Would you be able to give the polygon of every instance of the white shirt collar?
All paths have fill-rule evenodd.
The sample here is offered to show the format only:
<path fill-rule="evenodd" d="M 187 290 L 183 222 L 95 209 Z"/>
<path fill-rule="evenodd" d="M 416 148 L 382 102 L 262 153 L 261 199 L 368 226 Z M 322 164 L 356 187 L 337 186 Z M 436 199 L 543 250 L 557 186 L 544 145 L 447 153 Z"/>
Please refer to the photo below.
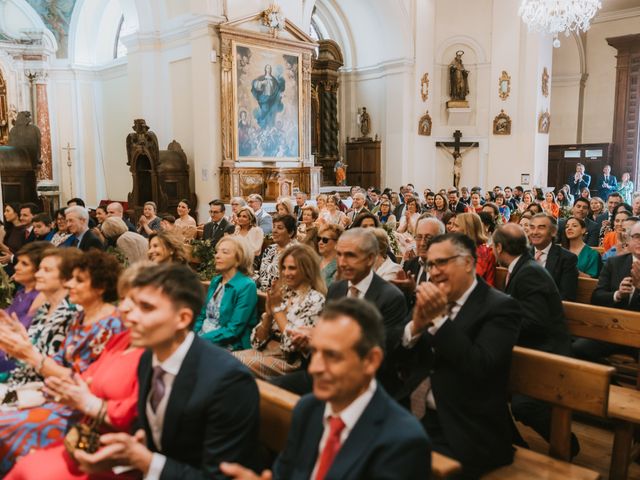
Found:
<path fill-rule="evenodd" d="M 456 304 L 452 308 L 449 317 L 452 321 L 456 317 L 459 311 L 462 307 L 478 284 L 477 278 L 474 277 L 474 279 L 470 287 L 454 302 Z"/>
<path fill-rule="evenodd" d="M 354 285 L 351 281 L 348 281 L 348 288 L 355 286 L 359 291 L 362 296 L 367 292 L 370 286 L 373 279 L 374 272 L 373 267 L 367 276 L 363 278 L 360 282 Z"/>
<path fill-rule="evenodd" d="M 550 242 L 545 248 L 541 250 L 536 248 L 537 251 L 541 251 L 545 256 L 547 256 L 553 244 L 553 242 Z"/>
<path fill-rule="evenodd" d="M 194 333 L 190 331 L 186 336 L 183 342 L 164 362 L 160 362 L 154 352 L 152 359 L 152 366 L 154 367 L 160 365 L 165 372 L 177 377 L 177 375 L 186 356 L 193 342 L 195 337 Z"/>
<path fill-rule="evenodd" d="M 334 413 L 329 402 L 326 403 L 323 418 L 323 423 L 326 429 L 328 424 L 330 417 L 338 415 L 345 425 L 345 430 L 350 433 L 370 402 L 377 388 L 377 383 L 375 379 L 372 379 L 367 388 L 362 394 L 352 401 L 350 405 L 337 414 Z"/>
<path fill-rule="evenodd" d="M 523 255 L 521 255 L 517 257 L 509 264 L 508 268 L 508 272 L 510 275 L 515 267 L 515 266 L 521 257 Z"/>

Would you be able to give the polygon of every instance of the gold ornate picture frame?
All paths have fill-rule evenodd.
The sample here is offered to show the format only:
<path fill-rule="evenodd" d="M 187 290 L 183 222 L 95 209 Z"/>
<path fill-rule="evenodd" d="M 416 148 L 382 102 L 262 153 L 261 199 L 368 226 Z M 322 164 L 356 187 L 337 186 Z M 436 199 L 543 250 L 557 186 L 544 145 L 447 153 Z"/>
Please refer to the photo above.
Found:
<path fill-rule="evenodd" d="M 499 97 L 504 101 L 509 97 L 511 88 L 511 78 L 506 71 L 503 70 L 499 79 L 499 89 L 498 87 Z"/>
<path fill-rule="evenodd" d="M 420 90 L 422 101 L 425 102 L 428 98 L 429 81 L 429 77 L 428 73 L 424 73 L 421 79 Z"/>
<path fill-rule="evenodd" d="M 512 121 L 508 114 L 505 113 L 502 109 L 500 113 L 495 117 L 493 123 L 493 135 L 510 135 L 511 131 Z"/>
<path fill-rule="evenodd" d="M 548 97 L 549 95 L 549 79 L 550 77 L 548 72 L 547 67 L 544 67 L 542 74 L 541 83 L 541 91 L 544 97 Z"/>
<path fill-rule="evenodd" d="M 432 131 L 432 120 L 430 116 L 428 111 L 420 118 L 418 126 L 418 134 L 424 136 L 430 136 Z"/>
<path fill-rule="evenodd" d="M 538 133 L 547 134 L 549 133 L 550 123 L 550 114 L 548 110 L 539 115 L 538 124 Z"/>

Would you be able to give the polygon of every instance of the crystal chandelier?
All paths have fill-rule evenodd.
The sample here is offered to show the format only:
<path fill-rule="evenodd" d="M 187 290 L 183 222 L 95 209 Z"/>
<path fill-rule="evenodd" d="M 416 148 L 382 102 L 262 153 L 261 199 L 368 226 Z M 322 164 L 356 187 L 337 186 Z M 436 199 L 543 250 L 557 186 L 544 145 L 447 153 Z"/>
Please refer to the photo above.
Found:
<path fill-rule="evenodd" d="M 554 36 L 553 46 L 557 48 L 561 45 L 558 36 L 563 31 L 567 37 L 573 31 L 586 31 L 590 26 L 590 22 L 602 5 L 600 0 L 522 0 L 519 13 L 522 19 L 528 26 L 530 31 L 549 33 Z"/>

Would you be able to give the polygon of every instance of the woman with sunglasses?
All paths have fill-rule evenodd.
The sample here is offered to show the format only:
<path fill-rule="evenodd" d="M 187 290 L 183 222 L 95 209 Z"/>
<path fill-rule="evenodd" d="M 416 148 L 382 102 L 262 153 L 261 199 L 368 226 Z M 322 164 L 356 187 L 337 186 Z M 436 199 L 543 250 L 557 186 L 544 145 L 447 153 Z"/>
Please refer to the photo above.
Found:
<path fill-rule="evenodd" d="M 317 250 L 321 257 L 320 264 L 321 273 L 326 282 L 327 287 L 335 280 L 337 269 L 337 261 L 336 248 L 337 242 L 344 230 L 340 225 L 334 224 L 327 224 L 319 228 Z"/>

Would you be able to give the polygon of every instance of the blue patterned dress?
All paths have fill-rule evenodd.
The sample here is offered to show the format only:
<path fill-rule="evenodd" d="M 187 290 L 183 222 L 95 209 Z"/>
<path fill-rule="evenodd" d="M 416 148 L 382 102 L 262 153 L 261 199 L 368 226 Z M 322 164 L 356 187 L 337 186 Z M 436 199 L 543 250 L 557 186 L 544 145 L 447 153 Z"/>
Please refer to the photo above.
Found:
<path fill-rule="evenodd" d="M 63 437 L 69 422 L 77 421 L 73 410 L 63 405 L 52 402 L 48 402 L 38 407 L 22 410 L 0 412 L 0 475 L 6 474 L 18 458 L 26 454 L 33 448 L 43 448 L 60 441 Z M 83 372 L 100 356 L 111 338 L 125 329 L 117 311 L 111 315 L 87 326 L 83 325 L 84 313 L 80 311 L 69 328 L 67 335 L 59 351 L 52 357 L 57 363 L 78 373 Z"/>

